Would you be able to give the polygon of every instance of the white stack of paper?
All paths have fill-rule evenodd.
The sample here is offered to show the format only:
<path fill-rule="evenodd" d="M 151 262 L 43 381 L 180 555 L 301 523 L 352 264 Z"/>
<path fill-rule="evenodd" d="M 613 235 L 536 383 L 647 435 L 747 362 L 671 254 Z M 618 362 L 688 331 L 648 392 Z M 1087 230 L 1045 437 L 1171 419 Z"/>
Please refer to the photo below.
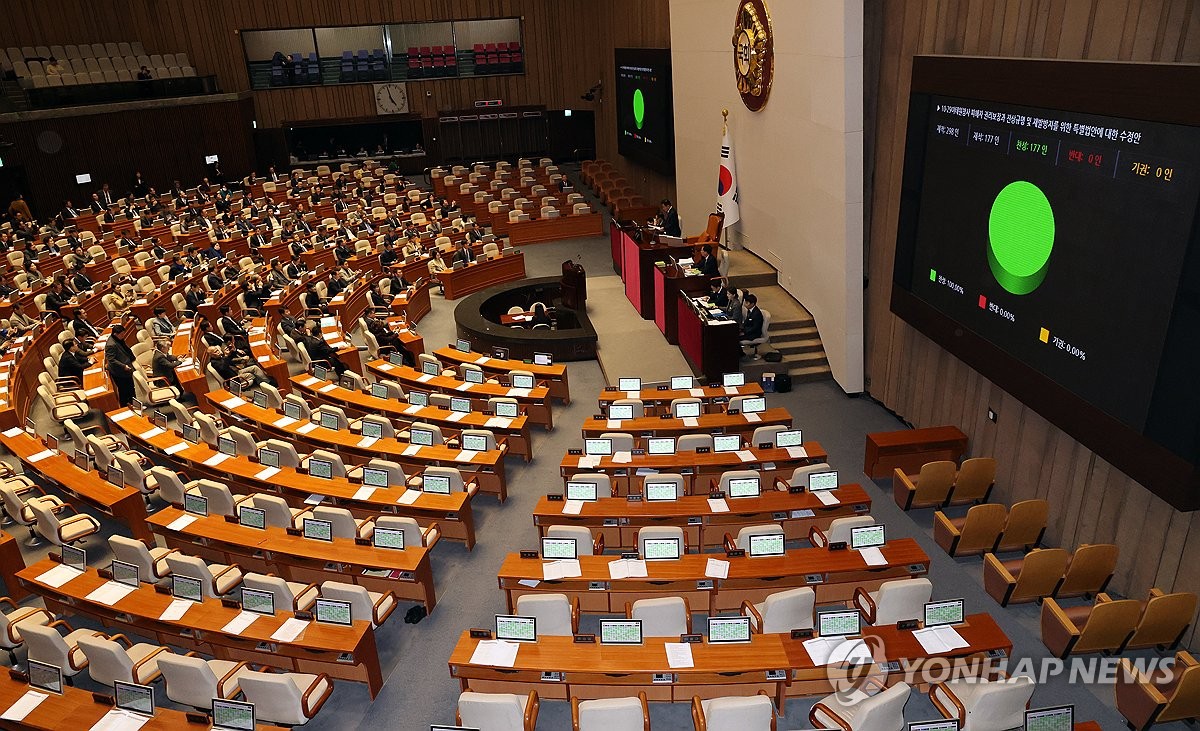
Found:
<path fill-rule="evenodd" d="M 150 721 L 151 717 L 119 709 L 113 709 L 100 718 L 90 729 L 90 731 L 136 731 Z"/>
<path fill-rule="evenodd" d="M 375 444 L 379 439 L 375 437 L 371 437 L 363 436 L 357 444 L 358 447 L 363 448 L 368 448 Z"/>
<path fill-rule="evenodd" d="M 229 455 L 222 453 L 218 453 L 213 455 L 204 461 L 203 464 L 207 466 L 214 467 L 229 459 Z"/>
<path fill-rule="evenodd" d="M 742 462 L 751 462 L 755 461 L 755 456 L 753 452 L 749 450 L 739 450 L 735 453 Z"/>
<path fill-rule="evenodd" d="M 463 419 L 467 415 L 462 412 L 453 412 L 448 416 L 446 417 L 446 421 L 457 422 Z"/>
<path fill-rule="evenodd" d="M 330 383 L 320 387 L 317 392 L 323 393 L 327 393 L 336 389 L 339 387 L 337 383 Z"/>
<path fill-rule="evenodd" d="M 818 500 L 824 505 L 829 506 L 837 505 L 840 502 L 836 495 L 832 491 L 826 490 L 822 490 L 813 493 Z"/>
<path fill-rule="evenodd" d="M 361 486 L 352 497 L 352 499 L 362 501 L 369 500 L 373 495 L 377 488 L 370 486 Z"/>
<path fill-rule="evenodd" d="M 787 447 L 786 449 L 790 458 L 807 458 L 808 456 L 805 447 Z"/>
<path fill-rule="evenodd" d="M 311 386 L 321 381 L 318 379 L 314 376 L 309 375 L 299 381 L 300 384 L 306 386 Z"/>
<path fill-rule="evenodd" d="M 599 456 L 584 455 L 579 457 L 577 465 L 578 469 L 590 469 L 596 467 L 600 464 L 601 460 Z"/>
<path fill-rule="evenodd" d="M 713 558 L 709 558 L 706 563 L 705 576 L 711 578 L 724 579 L 728 578 L 728 574 L 730 562 L 726 560 Z"/>
<path fill-rule="evenodd" d="M 18 722 L 24 719 L 43 701 L 47 698 L 47 695 L 36 690 L 29 690 L 3 712 L 0 716 L 0 718 Z"/>
<path fill-rule="evenodd" d="M 55 451 L 47 449 L 32 455 L 27 458 L 27 462 L 35 463 L 55 455 Z"/>
<path fill-rule="evenodd" d="M 397 500 L 397 504 L 408 505 L 412 505 L 418 500 L 422 493 L 416 490 L 405 490 Z"/>
<path fill-rule="evenodd" d="M 612 457 L 612 462 L 615 464 L 627 464 L 632 462 L 632 455 L 631 451 L 616 451 Z"/>
<path fill-rule="evenodd" d="M 167 525 L 167 529 L 170 531 L 182 531 L 198 519 L 197 516 L 190 514 L 183 514 Z"/>
<path fill-rule="evenodd" d="M 480 365 L 487 364 L 490 360 L 489 356 L 485 355 L 482 355 L 473 362 Z"/>
<path fill-rule="evenodd" d="M 166 448 L 164 452 L 169 455 L 172 455 L 184 450 L 190 445 L 185 441 L 180 441 Z"/>
<path fill-rule="evenodd" d="M 886 566 L 888 562 L 884 556 L 880 547 L 864 548 L 859 550 L 860 555 L 868 566 Z"/>
<path fill-rule="evenodd" d="M 283 416 L 273 422 L 273 426 L 283 428 L 294 424 L 297 420 L 293 418 L 287 416 Z"/>
<path fill-rule="evenodd" d="M 402 413 L 409 414 L 415 414 L 421 411 L 422 407 L 419 405 L 411 404 L 406 406 Z"/>
<path fill-rule="evenodd" d="M 727 513 L 730 509 L 727 501 L 723 498 L 711 498 L 707 500 L 710 511 L 714 513 Z"/>
<path fill-rule="evenodd" d="M 510 427 L 513 419 L 505 417 L 490 417 L 485 425 L 488 428 L 497 428 L 504 429 Z"/>
<path fill-rule="evenodd" d="M 670 668 L 690 668 L 694 667 L 691 645 L 687 643 L 679 643 L 664 643 L 668 664 Z"/>
<path fill-rule="evenodd" d="M 411 444 L 405 448 L 402 453 L 402 456 L 413 456 L 419 453 L 421 449 L 420 445 Z"/>
<path fill-rule="evenodd" d="M 309 622 L 292 617 L 286 620 L 271 636 L 272 639 L 281 642 L 291 642 L 297 639 L 305 630 L 309 626 Z"/>
<path fill-rule="evenodd" d="M 455 462 L 471 462 L 477 455 L 481 454 L 481 452 L 470 450 L 461 450 L 455 457 Z"/>
<path fill-rule="evenodd" d="M 541 582 L 541 580 L 533 579 L 520 579 L 517 583 L 522 586 L 530 588 L 536 588 Z"/>
<path fill-rule="evenodd" d="M 621 428 L 621 420 L 617 419 L 608 419 L 606 422 L 606 428 L 610 430 L 615 430 Z"/>
<path fill-rule="evenodd" d="M 23 433 L 23 429 L 20 427 L 12 427 L 0 433 L 7 438 L 14 438 L 18 436 Z"/>
<path fill-rule="evenodd" d="M 423 374 L 417 378 L 418 382 L 425 383 L 433 379 L 434 376 L 430 374 Z"/>
<path fill-rule="evenodd" d="M 309 495 L 304 501 L 304 505 L 310 505 L 314 506 L 319 505 L 325 501 L 326 496 L 319 494 L 314 494 Z"/>
<path fill-rule="evenodd" d="M 580 515 L 584 502 L 579 500 L 567 500 L 563 502 L 562 514 L 573 515 Z"/>
<path fill-rule="evenodd" d="M 159 617 L 160 620 L 167 621 L 178 621 L 185 615 L 189 608 L 193 605 L 192 601 L 185 599 L 173 599 L 172 601 L 162 613 Z"/>
<path fill-rule="evenodd" d="M 967 648 L 969 644 L 952 626 L 944 625 L 914 631 L 913 634 L 926 652 L 930 654 L 939 654 L 949 652 L 956 649 Z"/>
<path fill-rule="evenodd" d="M 129 594 L 136 590 L 136 587 L 113 581 L 107 581 L 88 594 L 85 598 L 107 606 L 112 606 Z"/>
<path fill-rule="evenodd" d="M 507 395 L 511 397 L 521 398 L 526 397 L 530 395 L 532 389 L 518 388 L 509 388 Z"/>
<path fill-rule="evenodd" d="M 646 561 L 638 559 L 618 559 L 609 562 L 608 566 L 611 579 L 644 578 L 648 577 Z"/>
<path fill-rule="evenodd" d="M 231 409 L 245 405 L 247 402 L 238 396 L 233 396 L 220 403 L 223 407 Z"/>
<path fill-rule="evenodd" d="M 701 388 L 692 388 L 688 390 L 691 397 L 702 398 L 705 394 L 705 389 Z"/>
<path fill-rule="evenodd" d="M 235 635 L 239 635 L 249 627 L 260 615 L 256 613 L 243 610 L 223 627 L 221 631 Z"/>
<path fill-rule="evenodd" d="M 57 588 L 62 586 L 66 583 L 83 574 L 83 572 L 73 567 L 63 564 L 59 564 L 49 570 L 38 576 L 36 580 L 41 583 L 51 587 Z"/>
<path fill-rule="evenodd" d="M 752 423 L 757 423 L 762 421 L 761 416 L 757 413 L 748 413 L 743 415 L 746 421 Z"/>
<path fill-rule="evenodd" d="M 870 649 L 862 639 L 847 639 L 840 637 L 817 637 L 804 641 L 803 645 L 816 666 L 823 666 L 845 662 L 856 664 L 873 661 Z"/>
<path fill-rule="evenodd" d="M 307 434 L 317 429 L 319 425 L 317 423 L 309 421 L 305 423 L 296 429 L 296 433 L 301 434 Z"/>
<path fill-rule="evenodd" d="M 128 409 L 117 413 L 110 417 L 110 420 L 114 422 L 119 422 L 129 418 L 134 415 L 133 411 Z"/>
<path fill-rule="evenodd" d="M 512 668 L 515 664 L 519 648 L 519 643 L 497 640 L 482 640 L 478 644 L 469 663 L 476 665 Z"/>
<path fill-rule="evenodd" d="M 574 578 L 582 576 L 580 563 L 578 559 L 561 559 L 543 563 L 543 580 L 547 581 L 560 580 L 566 578 Z"/>
<path fill-rule="evenodd" d="M 698 426 L 698 419 L 695 417 L 684 417 L 682 420 L 685 426 L 690 428 L 694 428 Z"/>
<path fill-rule="evenodd" d="M 148 440 L 165 433 L 165 430 L 161 428 L 156 427 L 139 435 L 139 439 Z"/>
<path fill-rule="evenodd" d="M 274 467 L 266 467 L 255 474 L 255 479 L 263 481 L 269 480 L 281 471 L 280 468 Z"/>

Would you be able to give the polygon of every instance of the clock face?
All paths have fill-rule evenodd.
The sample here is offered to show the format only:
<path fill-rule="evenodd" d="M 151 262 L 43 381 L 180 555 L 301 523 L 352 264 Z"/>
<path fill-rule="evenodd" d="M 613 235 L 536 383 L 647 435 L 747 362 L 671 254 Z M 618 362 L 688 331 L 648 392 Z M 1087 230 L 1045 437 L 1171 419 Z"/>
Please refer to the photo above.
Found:
<path fill-rule="evenodd" d="M 374 92 L 377 114 L 381 115 L 398 114 L 403 114 L 409 111 L 406 85 L 403 81 L 374 84 Z"/>
<path fill-rule="evenodd" d="M 741 0 L 737 12 L 732 40 L 735 76 L 739 93 L 746 107 L 752 111 L 760 111 L 765 105 L 769 95 L 773 72 L 773 34 L 768 11 L 763 0 Z"/>

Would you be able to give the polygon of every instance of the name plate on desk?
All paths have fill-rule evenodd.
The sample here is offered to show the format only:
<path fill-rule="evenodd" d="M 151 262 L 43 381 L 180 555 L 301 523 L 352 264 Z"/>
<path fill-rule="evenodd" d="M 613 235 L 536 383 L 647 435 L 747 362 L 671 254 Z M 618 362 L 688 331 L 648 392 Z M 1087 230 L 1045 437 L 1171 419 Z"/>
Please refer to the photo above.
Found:
<path fill-rule="evenodd" d="M 542 682 L 561 682 L 563 679 L 563 673 L 558 671 L 542 671 L 540 678 Z"/>
<path fill-rule="evenodd" d="M 491 639 L 492 635 L 491 630 L 485 629 L 474 628 L 469 630 L 469 636 L 473 639 Z"/>
<path fill-rule="evenodd" d="M 707 454 L 712 452 L 711 447 L 697 447 L 696 452 L 698 454 Z"/>
<path fill-rule="evenodd" d="M 822 574 L 805 574 L 805 580 L 807 584 L 821 584 L 825 583 L 825 576 Z"/>
<path fill-rule="evenodd" d="M 596 641 L 596 634 L 575 634 L 572 641 L 576 644 L 594 644 Z"/>
<path fill-rule="evenodd" d="M 813 638 L 814 633 L 813 629 L 793 629 L 791 632 L 791 639 L 797 639 L 801 640 Z"/>
<path fill-rule="evenodd" d="M 608 591 L 608 582 L 602 581 L 590 581 L 588 585 L 588 591 Z"/>
<path fill-rule="evenodd" d="M 625 551 L 620 554 L 621 560 L 638 560 L 639 556 L 638 551 Z"/>
<path fill-rule="evenodd" d="M 701 644 L 703 641 L 703 636 L 700 634 L 681 634 L 679 642 L 686 644 Z"/>
<path fill-rule="evenodd" d="M 521 559 L 535 559 L 539 558 L 539 552 L 536 550 L 522 550 L 518 553 Z"/>
<path fill-rule="evenodd" d="M 564 500 L 564 496 L 560 494 L 547 494 L 547 500 L 551 502 L 561 502 Z"/>
<path fill-rule="evenodd" d="M 642 494 L 631 493 L 626 496 L 629 503 L 642 502 L 643 498 Z"/>
<path fill-rule="evenodd" d="M 847 543 L 843 541 L 839 541 L 837 542 L 830 542 L 827 547 L 829 551 L 834 552 L 848 549 L 847 548 Z"/>
<path fill-rule="evenodd" d="M 745 549 L 726 549 L 726 558 L 738 558 L 745 557 L 746 553 Z"/>
<path fill-rule="evenodd" d="M 675 674 L 671 673 L 656 673 L 652 675 L 652 683 L 657 684 L 671 684 L 675 682 Z"/>
<path fill-rule="evenodd" d="M 914 630 L 918 629 L 919 624 L 917 620 L 901 620 L 896 623 L 897 630 L 904 631 Z"/>

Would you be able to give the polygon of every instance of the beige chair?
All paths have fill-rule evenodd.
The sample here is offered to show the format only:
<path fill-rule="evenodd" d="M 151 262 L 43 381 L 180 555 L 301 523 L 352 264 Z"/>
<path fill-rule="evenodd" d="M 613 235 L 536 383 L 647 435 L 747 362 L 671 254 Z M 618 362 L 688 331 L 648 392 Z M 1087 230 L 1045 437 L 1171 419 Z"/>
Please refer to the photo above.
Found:
<path fill-rule="evenodd" d="M 133 644 L 123 635 L 118 634 L 107 638 L 98 636 L 81 636 L 78 640 L 78 646 L 88 660 L 89 674 L 93 681 L 111 687 L 115 681 L 142 684 L 152 683 L 160 677 L 157 660 L 159 655 L 169 651 L 167 647 L 146 643 Z"/>
<path fill-rule="evenodd" d="M 765 634 L 788 633 L 793 629 L 811 629 L 814 625 L 815 591 L 808 587 L 801 587 L 773 593 L 767 596 L 764 601 L 756 604 L 746 600 L 742 602 L 741 613 L 750 618 L 753 631 Z"/>
<path fill-rule="evenodd" d="M 87 628 L 75 630 L 65 620 L 57 620 L 44 625 L 27 623 L 21 626 L 21 634 L 26 646 L 28 660 L 37 661 L 60 667 L 65 678 L 72 677 L 88 666 L 88 660 L 79 646 L 80 639 L 87 637 L 105 637 L 104 633 Z M 60 634 L 58 627 L 65 628 L 67 635 Z"/>
<path fill-rule="evenodd" d="M 612 403 L 613 406 L 628 405 L 632 407 L 632 418 L 642 418 L 645 414 L 645 410 L 643 402 L 639 399 L 623 398 L 615 399 Z"/>
<path fill-rule="evenodd" d="M 371 622 L 372 627 L 377 627 L 383 623 L 398 606 L 394 594 L 390 591 L 383 593 L 371 592 L 363 587 L 357 585 L 332 581 L 324 581 L 321 586 L 320 593 L 323 598 L 350 602 L 352 619 Z"/>
<path fill-rule="evenodd" d="M 217 598 L 229 595 L 240 585 L 243 577 L 242 571 L 238 565 L 208 564 L 198 557 L 190 556 L 176 552 L 168 555 L 167 561 L 172 573 L 200 580 L 203 599 Z"/>
<path fill-rule="evenodd" d="M 517 615 L 534 617 L 536 621 L 537 635 L 569 636 L 577 634 L 579 625 L 579 602 L 577 598 L 569 598 L 563 594 L 524 594 L 517 598 L 515 609 Z"/>
<path fill-rule="evenodd" d="M 956 465 L 951 461 L 937 461 L 924 464 L 917 476 L 909 476 L 898 468 L 893 471 L 893 496 L 896 504 L 904 510 L 917 508 L 938 507 L 946 504 L 955 481 Z"/>
<path fill-rule="evenodd" d="M 984 457 L 965 459 L 957 471 L 948 504 L 955 505 L 986 502 L 994 485 L 997 464 L 995 458 Z"/>
<path fill-rule="evenodd" d="M 54 617 L 48 610 L 38 607 L 19 607 L 10 597 L 0 597 L 0 602 L 8 605 L 13 609 L 10 613 L 0 614 L 0 649 L 4 649 L 8 653 L 11 665 L 17 666 L 17 658 L 15 650 L 23 645 L 22 628 L 27 626 L 34 625 L 45 627 L 54 621 Z"/>
<path fill-rule="evenodd" d="M 311 583 L 290 582 L 276 576 L 250 572 L 244 575 L 243 584 L 245 588 L 271 592 L 274 597 L 274 604 L 276 611 L 305 611 L 311 608 L 319 594 L 318 585 Z"/>
<path fill-rule="evenodd" d="M 754 536 L 784 536 L 784 529 L 779 523 L 747 526 L 740 529 L 735 540 L 729 534 L 725 534 L 725 549 L 740 549 L 749 553 L 751 540 Z"/>
<path fill-rule="evenodd" d="M 571 697 L 572 715 L 572 731 L 650 731 L 650 720 L 646 694 L 640 691 L 636 697 L 614 698 L 581 701 L 576 697 Z"/>
<path fill-rule="evenodd" d="M 582 556 L 599 555 L 603 554 L 605 547 L 603 532 L 597 533 L 594 537 L 590 528 L 586 526 L 566 525 L 553 525 L 548 527 L 545 535 L 549 538 L 567 538 L 574 539 L 576 543 L 576 556 Z"/>
<path fill-rule="evenodd" d="M 313 506 L 298 508 L 291 507 L 281 496 L 261 493 L 255 493 L 251 498 L 251 506 L 264 512 L 264 526 L 287 529 L 288 528 L 301 528 L 303 519 L 311 515 Z"/>
<path fill-rule="evenodd" d="M 958 719 L 960 731 L 1001 731 L 1023 727 L 1024 713 L 1036 686 L 1034 680 L 1027 676 L 1014 676 L 1007 678 L 990 680 L 974 678 L 937 683 L 930 687 L 929 698 L 945 719 Z"/>
<path fill-rule="evenodd" d="M 644 557 L 646 554 L 645 541 L 652 539 L 666 539 L 673 538 L 678 540 L 681 554 L 686 552 L 686 543 L 684 533 L 682 527 L 676 526 L 646 526 L 638 530 L 637 535 L 637 542 L 639 554 Z"/>
<path fill-rule="evenodd" d="M 57 512 L 53 505 L 42 499 L 29 501 L 25 504 L 31 509 L 35 517 L 34 530 L 44 539 L 56 545 L 72 544 L 81 541 L 91 535 L 98 533 L 101 527 L 97 520 L 86 514 L 76 513 L 60 520 L 58 513 L 65 510 L 74 513 L 74 507 L 64 504 Z"/>
<path fill-rule="evenodd" d="M 1101 593 L 1096 598 L 1094 605 L 1063 608 L 1052 598 L 1046 598 L 1042 603 L 1040 620 L 1042 641 L 1056 657 L 1065 658 L 1069 655 L 1097 652 L 1115 652 L 1123 648 L 1133 634 L 1141 613 L 1141 604 L 1136 599 L 1112 600 L 1107 594 Z"/>
<path fill-rule="evenodd" d="M 439 524 L 435 522 L 423 529 L 414 518 L 399 516 L 380 515 L 375 520 L 376 528 L 380 528 L 403 531 L 405 547 L 416 546 L 431 548 L 436 545 L 440 538 L 441 532 Z"/>
<path fill-rule="evenodd" d="M 602 498 L 614 496 L 612 483 L 610 474 L 600 473 L 586 472 L 588 473 L 575 473 L 570 476 L 568 481 L 572 482 L 585 483 L 594 485 L 596 494 L 598 498 Z"/>
<path fill-rule="evenodd" d="M 928 578 L 912 578 L 887 581 L 883 582 L 877 591 L 871 592 L 856 586 L 853 597 L 854 606 L 859 609 L 868 624 L 882 626 L 893 625 L 901 621 L 921 619 L 924 615 L 924 605 L 931 600 L 933 585 Z"/>
<path fill-rule="evenodd" d="M 701 399 L 692 397 L 673 399 L 669 405 L 670 412 L 673 417 L 678 417 L 679 409 L 684 406 L 693 405 L 698 405 L 702 414 L 703 412 L 703 403 Z"/>
<path fill-rule="evenodd" d="M 352 540 L 356 538 L 369 539 L 374 535 L 374 521 L 370 518 L 357 519 L 347 508 L 319 505 L 313 509 L 313 518 L 330 522 L 334 539 Z"/>
<path fill-rule="evenodd" d="M 167 697 L 176 703 L 200 709 L 210 708 L 213 698 L 233 699 L 241 693 L 239 681 L 241 676 L 250 669 L 246 662 L 216 659 L 205 660 L 193 652 L 182 655 L 167 652 L 157 656 L 158 668 L 163 678 Z"/>
<path fill-rule="evenodd" d="M 940 511 L 934 513 L 934 538 L 936 543 L 951 556 L 959 556 L 980 554 L 994 550 L 999 539 L 1007 518 L 1007 511 L 1003 505 L 992 503 L 973 505 L 962 518 L 950 518 Z"/>
<path fill-rule="evenodd" d="M 1154 647 L 1160 650 L 1173 649 L 1177 647 L 1190 627 L 1197 608 L 1197 594 L 1189 592 L 1166 594 L 1155 588 L 1150 590 L 1148 599 L 1142 603 L 1142 613 L 1134 633 L 1126 644 L 1124 649 L 1138 649 Z"/>
<path fill-rule="evenodd" d="M 695 731 L 776 731 L 776 719 L 774 705 L 766 691 L 759 691 L 758 695 L 722 697 L 703 700 L 698 696 L 693 696 L 691 711 Z"/>
<path fill-rule="evenodd" d="M 849 731 L 900 731 L 905 728 L 903 709 L 910 696 L 910 686 L 902 681 L 886 689 L 878 679 L 871 678 L 853 691 L 835 693 L 818 701 L 809 711 L 809 720 L 816 728 L 837 728 Z M 870 694 L 864 690 L 869 686 L 877 692 Z"/>
<path fill-rule="evenodd" d="M 58 497 L 45 495 L 39 486 L 29 490 L 24 490 L 25 494 L 34 493 L 24 499 L 18 490 L 24 486 L 15 486 L 6 482 L 0 485 L 0 497 L 3 501 L 5 513 L 16 522 L 27 527 L 30 536 L 25 545 L 29 547 L 36 547 L 44 544 L 43 540 L 39 538 L 35 528 L 37 521 L 37 515 L 32 508 L 35 503 L 44 504 L 49 509 L 55 511 L 64 511 L 67 507 Z"/>
<path fill-rule="evenodd" d="M 207 510 L 210 515 L 237 516 L 239 505 L 251 499 L 250 495 L 234 495 L 226 484 L 203 478 L 186 483 L 187 491 L 197 493 L 207 499 Z"/>
<path fill-rule="evenodd" d="M 166 556 L 178 550 L 156 546 L 151 547 L 139 540 L 114 534 L 108 540 L 114 559 L 137 566 L 139 578 L 142 583 L 155 583 L 169 576 L 171 572 Z"/>
<path fill-rule="evenodd" d="M 314 717 L 331 695 L 334 682 L 325 674 L 318 675 L 295 673 L 272 673 L 247 670 L 240 675 L 239 684 L 246 700 L 254 704 L 256 720 L 292 726 L 303 725 Z"/>
<path fill-rule="evenodd" d="M 632 603 L 626 602 L 626 618 L 642 620 L 643 637 L 677 637 L 691 632 L 691 614 L 686 598 L 678 596 L 636 600 Z"/>
<path fill-rule="evenodd" d="M 456 723 L 463 726 L 496 731 L 535 731 L 539 707 L 537 691 L 531 691 L 525 696 L 515 694 L 485 693 L 466 691 L 460 694 L 456 716 Z"/>
<path fill-rule="evenodd" d="M 1158 723 L 1200 718 L 1200 663 L 1186 651 L 1179 651 L 1175 657 L 1175 664 L 1170 668 L 1161 667 L 1149 675 L 1144 674 L 1134 662 L 1124 658 L 1116 675 L 1115 695 L 1116 705 L 1132 730 L 1143 731 Z"/>
<path fill-rule="evenodd" d="M 825 547 L 831 543 L 849 543 L 852 529 L 876 524 L 875 519 L 869 515 L 849 516 L 832 520 L 828 529 L 824 532 L 815 526 L 810 529 L 809 540 L 814 547 Z"/>
<path fill-rule="evenodd" d="M 999 560 L 992 552 L 984 555 L 984 585 L 986 592 L 1004 607 L 1012 603 L 1021 603 L 1035 601 L 1052 595 L 1066 571 L 1069 555 L 1063 548 L 1034 550 L 1021 558 L 1004 561 Z"/>

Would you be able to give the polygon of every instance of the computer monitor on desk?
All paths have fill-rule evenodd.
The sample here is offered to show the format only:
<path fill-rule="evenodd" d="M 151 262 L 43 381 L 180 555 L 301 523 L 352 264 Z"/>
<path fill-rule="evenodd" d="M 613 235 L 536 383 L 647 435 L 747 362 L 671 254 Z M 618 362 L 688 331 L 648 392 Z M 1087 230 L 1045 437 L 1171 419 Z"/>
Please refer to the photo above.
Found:
<path fill-rule="evenodd" d="M 748 547 L 748 556 L 753 557 L 769 557 L 785 555 L 785 536 L 781 533 L 775 534 L 762 534 L 749 536 Z"/>
<path fill-rule="evenodd" d="M 751 641 L 750 616 L 733 616 L 731 617 L 709 617 L 708 622 L 708 636 L 709 642 L 714 644 L 737 643 L 747 643 Z"/>
<path fill-rule="evenodd" d="M 114 685 L 116 707 L 122 710 L 145 716 L 153 716 L 155 711 L 154 690 L 151 686 L 138 684 L 115 680 Z"/>
<path fill-rule="evenodd" d="M 256 727 L 255 712 L 255 707 L 253 703 L 213 698 L 212 703 L 212 729 L 226 731 L 254 731 Z"/>
<path fill-rule="evenodd" d="M 764 411 L 766 408 L 765 398 L 761 397 L 746 397 L 741 402 L 741 411 L 743 414 L 758 413 Z"/>
<path fill-rule="evenodd" d="M 451 397 L 449 405 L 450 407 L 450 411 L 458 413 L 471 413 L 471 401 L 469 398 L 461 397 Z"/>
<path fill-rule="evenodd" d="M 589 481 L 567 481 L 565 493 L 567 500 L 578 501 L 596 501 L 598 498 L 597 484 Z"/>
<path fill-rule="evenodd" d="M 368 467 L 363 467 L 362 474 L 363 485 L 372 487 L 383 488 L 389 487 L 389 474 L 387 470 L 383 469 Z"/>
<path fill-rule="evenodd" d="M 678 487 L 675 481 L 671 481 L 661 482 L 647 479 L 644 484 L 644 490 L 645 500 L 654 502 L 659 501 L 673 501 L 678 499 Z"/>
<path fill-rule="evenodd" d="M 361 430 L 363 438 L 368 438 L 379 439 L 383 437 L 383 424 L 377 421 L 364 419 L 361 423 Z"/>
<path fill-rule="evenodd" d="M 650 455 L 673 455 L 676 451 L 676 442 L 674 437 L 652 437 L 647 440 L 647 453 Z"/>
<path fill-rule="evenodd" d="M 531 616 L 507 615 L 495 615 L 496 639 L 519 642 L 537 642 L 536 618 Z"/>
<path fill-rule="evenodd" d="M 424 392 L 416 391 L 409 391 L 407 397 L 407 402 L 411 405 L 417 406 L 422 408 L 428 406 L 429 400 L 429 394 Z"/>
<path fill-rule="evenodd" d="M 644 554 L 642 558 L 649 561 L 666 560 L 678 560 L 682 554 L 681 540 L 677 538 L 646 538 L 642 543 Z"/>
<path fill-rule="evenodd" d="M 929 602 L 924 605 L 924 627 L 930 627 L 944 625 L 961 624 L 964 620 L 964 599 L 955 599 Z"/>
<path fill-rule="evenodd" d="M 600 627 L 600 643 L 618 645 L 641 645 L 643 640 L 641 620 L 631 619 L 613 619 L 607 620 L 603 619 L 599 621 Z"/>
<path fill-rule="evenodd" d="M 1025 710 L 1024 725 L 1024 731 L 1071 731 L 1074 727 L 1073 714 L 1074 716 L 1074 705 L 1057 706 L 1038 709 Z"/>
<path fill-rule="evenodd" d="M 688 390 L 693 388 L 694 380 L 693 376 L 673 376 L 670 380 L 670 388 L 673 390 Z"/>
<path fill-rule="evenodd" d="M 741 439 L 739 435 L 734 434 L 732 435 L 714 435 L 713 439 L 714 443 L 713 453 L 730 452 L 734 452 L 741 449 Z"/>
<path fill-rule="evenodd" d="M 589 456 L 612 456 L 612 440 L 609 438 L 591 438 L 585 439 L 584 450 L 585 454 Z"/>
<path fill-rule="evenodd" d="M 678 418 L 698 418 L 701 414 L 702 404 L 698 402 L 683 402 L 676 404 L 674 416 Z"/>
<path fill-rule="evenodd" d="M 745 385 L 745 374 L 740 372 L 736 373 L 727 373 L 723 374 L 722 382 L 724 387 L 741 387 Z"/>
<path fill-rule="evenodd" d="M 516 402 L 496 401 L 494 407 L 496 416 L 506 418 L 517 418 L 519 415 L 519 406 Z"/>
<path fill-rule="evenodd" d="M 243 505 L 239 507 L 239 511 L 238 516 L 240 525 L 251 528 L 260 529 L 265 529 L 266 525 L 265 510 Z"/>
<path fill-rule="evenodd" d="M 810 492 L 830 491 L 838 488 L 838 471 L 826 471 L 824 472 L 816 472 L 808 474 L 808 488 Z"/>
<path fill-rule="evenodd" d="M 881 523 L 872 525 L 852 528 L 850 546 L 853 549 L 859 549 L 885 546 L 886 540 L 884 527 Z"/>
<path fill-rule="evenodd" d="M 802 431 L 797 429 L 778 432 L 775 436 L 775 446 L 779 448 L 798 447 L 802 446 L 803 442 L 803 438 Z"/>
<path fill-rule="evenodd" d="M 434 434 L 431 429 L 423 428 L 415 428 L 410 428 L 410 443 L 419 446 L 432 446 Z"/>
<path fill-rule="evenodd" d="M 378 548 L 384 548 L 398 550 L 402 550 L 405 548 L 404 531 L 399 529 L 376 527 L 372 537 L 374 546 Z"/>
<path fill-rule="evenodd" d="M 825 637 L 853 636 L 861 633 L 861 617 L 858 610 L 836 610 L 817 613 L 818 636 Z"/>
<path fill-rule="evenodd" d="M 381 383 L 372 383 L 370 386 L 370 393 L 374 398 L 386 399 L 390 396 L 386 385 Z"/>
<path fill-rule="evenodd" d="M 633 418 L 633 404 L 614 404 L 609 405 L 608 414 L 609 420 L 627 420 Z"/>
<path fill-rule="evenodd" d="M 481 384 L 485 382 L 484 373 L 478 370 L 470 369 L 463 373 L 464 381 L 473 384 Z"/>
<path fill-rule="evenodd" d="M 552 560 L 569 559 L 576 559 L 578 555 L 576 538 L 541 537 L 541 553 L 543 558 Z"/>
<path fill-rule="evenodd" d="M 511 383 L 512 388 L 531 389 L 535 387 L 535 381 L 533 376 L 528 374 L 514 374 L 510 375 Z"/>
<path fill-rule="evenodd" d="M 422 479 L 422 491 L 428 493 L 450 495 L 450 480 L 448 476 L 442 475 L 435 475 L 425 474 Z"/>
<path fill-rule="evenodd" d="M 758 497 L 760 493 L 760 479 L 757 475 L 753 477 L 733 478 L 728 480 L 728 496 L 731 498 L 739 498 Z"/>
<path fill-rule="evenodd" d="M 30 686 L 34 688 L 55 694 L 63 694 L 63 679 L 61 667 L 40 661 L 30 659 L 26 662 Z"/>
<path fill-rule="evenodd" d="M 640 392 L 641 388 L 641 379 L 634 377 L 623 377 L 618 379 L 618 390 L 626 392 Z"/>
<path fill-rule="evenodd" d="M 941 720 L 922 722 L 916 722 L 908 724 L 908 731 L 956 731 L 960 728 L 958 719 L 949 719 L 947 720 Z"/>

